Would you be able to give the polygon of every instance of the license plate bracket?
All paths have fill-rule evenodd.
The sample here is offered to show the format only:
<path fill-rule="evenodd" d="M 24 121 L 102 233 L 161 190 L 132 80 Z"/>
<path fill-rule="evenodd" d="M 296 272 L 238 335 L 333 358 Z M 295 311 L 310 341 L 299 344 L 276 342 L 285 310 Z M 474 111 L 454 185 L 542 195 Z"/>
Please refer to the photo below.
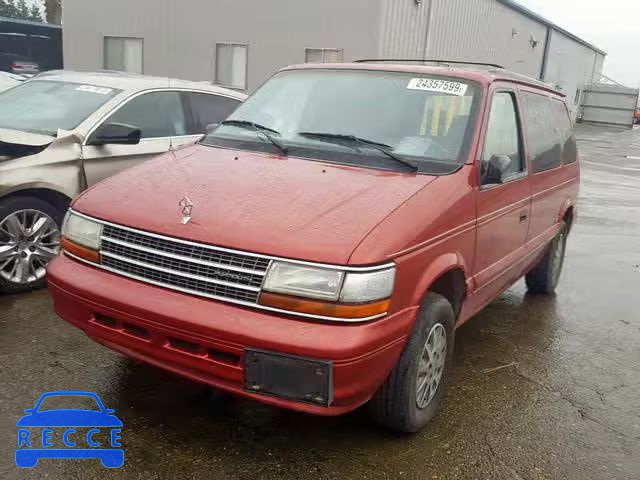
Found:
<path fill-rule="evenodd" d="M 245 362 L 244 388 L 247 392 L 269 395 L 327 407 L 331 405 L 333 398 L 333 373 L 332 362 L 252 349 L 246 349 L 244 357 Z"/>

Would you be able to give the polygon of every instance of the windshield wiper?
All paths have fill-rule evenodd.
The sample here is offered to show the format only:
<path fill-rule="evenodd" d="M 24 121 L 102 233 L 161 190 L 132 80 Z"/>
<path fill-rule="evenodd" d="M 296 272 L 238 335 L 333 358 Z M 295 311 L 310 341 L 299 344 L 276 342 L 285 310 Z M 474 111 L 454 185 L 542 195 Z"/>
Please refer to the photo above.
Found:
<path fill-rule="evenodd" d="M 352 145 L 357 149 L 357 145 L 374 149 L 384 154 L 398 163 L 408 167 L 414 172 L 418 172 L 419 169 L 417 165 L 409 161 L 398 157 L 389 151 L 393 148 L 389 145 L 355 136 L 355 135 L 329 133 L 311 132 L 301 132 L 297 135 L 335 143 L 342 143 L 347 142 Z"/>
<path fill-rule="evenodd" d="M 222 125 L 226 125 L 237 126 L 237 127 L 250 129 L 256 132 L 258 137 L 262 139 L 265 139 L 281 151 L 284 155 L 288 155 L 288 148 L 286 147 L 272 136 L 271 133 L 281 135 L 278 131 L 254 122 L 243 120 L 226 120 L 220 123 Z"/>

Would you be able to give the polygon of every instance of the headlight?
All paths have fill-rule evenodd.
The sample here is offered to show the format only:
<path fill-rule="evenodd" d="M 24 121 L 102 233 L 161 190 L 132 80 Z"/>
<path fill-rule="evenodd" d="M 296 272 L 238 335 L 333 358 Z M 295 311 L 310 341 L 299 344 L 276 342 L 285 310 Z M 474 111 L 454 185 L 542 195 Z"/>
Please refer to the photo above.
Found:
<path fill-rule="evenodd" d="M 64 220 L 62 228 L 62 236 L 74 243 L 97 251 L 100 247 L 102 230 L 102 224 L 90 220 L 84 217 L 77 215 L 72 212 L 68 212 Z"/>
<path fill-rule="evenodd" d="M 267 291 L 324 300 L 334 301 L 338 299 L 341 285 L 344 275 L 342 271 L 310 267 L 291 263 L 277 262 L 273 262 L 267 274 L 263 289 Z"/>
<path fill-rule="evenodd" d="M 309 316 L 349 321 L 377 318 L 387 313 L 390 302 L 389 298 L 392 294 L 395 277 L 395 267 L 388 267 L 373 271 L 355 272 L 277 261 L 273 261 L 267 273 L 259 303 L 262 305 Z"/>

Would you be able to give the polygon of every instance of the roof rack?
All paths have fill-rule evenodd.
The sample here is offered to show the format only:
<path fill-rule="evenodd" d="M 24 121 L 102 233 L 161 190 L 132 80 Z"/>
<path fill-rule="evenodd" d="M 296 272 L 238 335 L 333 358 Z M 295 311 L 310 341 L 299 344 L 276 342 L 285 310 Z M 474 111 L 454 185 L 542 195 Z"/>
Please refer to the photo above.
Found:
<path fill-rule="evenodd" d="M 443 64 L 449 66 L 449 64 L 471 65 L 486 66 L 501 69 L 505 68 L 501 65 L 490 63 L 451 60 L 435 59 L 406 59 L 384 58 L 379 58 L 375 59 L 365 59 L 355 60 L 354 63 L 379 63 L 384 62 L 407 63 L 411 62 L 432 63 Z"/>

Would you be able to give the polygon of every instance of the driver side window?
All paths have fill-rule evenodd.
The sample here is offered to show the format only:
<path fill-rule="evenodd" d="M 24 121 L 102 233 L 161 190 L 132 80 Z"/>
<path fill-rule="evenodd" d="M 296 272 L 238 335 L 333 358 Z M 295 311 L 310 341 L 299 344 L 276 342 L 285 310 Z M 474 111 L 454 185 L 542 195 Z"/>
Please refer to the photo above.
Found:
<path fill-rule="evenodd" d="M 103 124 L 112 123 L 126 124 L 141 129 L 141 139 L 158 138 L 185 135 L 187 131 L 185 116 L 179 92 L 164 91 L 162 92 L 153 92 L 144 94 L 128 102 L 108 118 Z"/>
<path fill-rule="evenodd" d="M 495 183 L 487 180 L 485 174 L 490 168 L 489 164 L 492 159 L 499 156 L 508 158 L 501 178 L 507 179 L 525 171 L 525 166 L 522 153 L 520 130 L 514 95 L 508 92 L 499 92 L 494 94 L 492 102 L 490 116 L 486 135 L 482 160 L 483 184 Z"/>

